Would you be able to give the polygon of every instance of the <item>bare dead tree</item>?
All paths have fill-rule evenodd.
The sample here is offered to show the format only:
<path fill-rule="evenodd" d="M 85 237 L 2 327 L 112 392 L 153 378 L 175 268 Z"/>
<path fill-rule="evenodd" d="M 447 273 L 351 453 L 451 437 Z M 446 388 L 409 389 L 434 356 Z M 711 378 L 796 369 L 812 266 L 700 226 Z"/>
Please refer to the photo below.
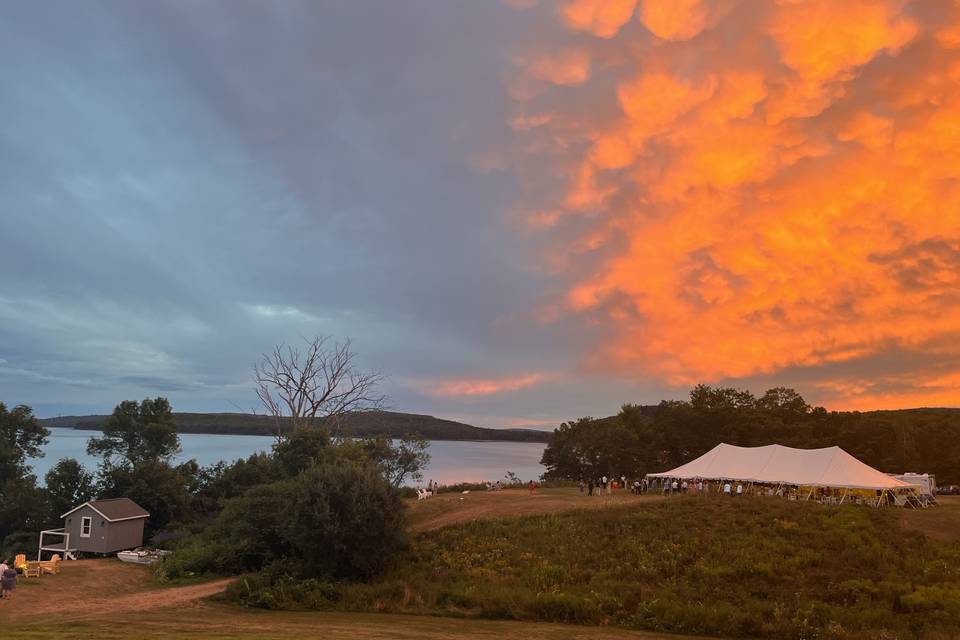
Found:
<path fill-rule="evenodd" d="M 350 340 L 333 343 L 328 336 L 317 336 L 310 340 L 304 339 L 305 346 L 302 350 L 288 345 L 279 344 L 269 353 L 264 354 L 254 366 L 254 378 L 258 398 L 265 411 L 274 418 L 277 438 L 282 438 L 284 422 L 293 429 L 308 425 L 317 420 L 329 427 L 333 435 L 339 435 L 342 419 L 350 413 L 383 410 L 387 398 L 377 390 L 385 377 L 377 371 L 359 371 Z"/>

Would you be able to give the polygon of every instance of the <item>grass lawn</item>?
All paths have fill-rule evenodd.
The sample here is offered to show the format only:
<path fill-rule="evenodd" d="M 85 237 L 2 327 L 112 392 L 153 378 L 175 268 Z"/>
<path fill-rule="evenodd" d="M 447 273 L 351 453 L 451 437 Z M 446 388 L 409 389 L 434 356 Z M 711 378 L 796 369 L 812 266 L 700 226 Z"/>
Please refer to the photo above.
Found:
<path fill-rule="evenodd" d="M 334 640 L 494 640 L 510 638 L 529 640 L 684 640 L 685 637 L 568 625 L 481 620 L 463 620 L 450 618 L 360 613 L 286 612 L 254 610 L 208 603 L 197 603 L 191 606 L 149 611 L 143 613 L 119 612 L 110 616 L 49 623 L 41 621 L 5 627 L 2 636 L 5 640 L 73 640 L 84 638 L 103 640 L 188 638 L 197 640 L 234 639 L 288 640 L 292 638 L 320 638 Z"/>

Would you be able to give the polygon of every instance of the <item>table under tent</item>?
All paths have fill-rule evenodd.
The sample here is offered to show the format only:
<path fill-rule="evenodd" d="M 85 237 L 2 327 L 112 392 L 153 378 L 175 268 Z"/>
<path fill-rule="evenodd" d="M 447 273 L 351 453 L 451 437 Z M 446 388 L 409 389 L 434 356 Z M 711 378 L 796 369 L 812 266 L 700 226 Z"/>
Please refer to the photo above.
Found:
<path fill-rule="evenodd" d="M 862 462 L 837 446 L 818 449 L 798 449 L 775 444 L 757 447 L 743 447 L 721 443 L 703 455 L 683 465 L 665 472 L 648 474 L 647 479 L 653 489 L 658 484 L 669 492 L 675 479 L 680 486 L 684 483 L 695 491 L 698 485 L 704 485 L 709 492 L 723 492 L 725 484 L 739 485 L 745 494 L 780 496 L 792 500 L 815 500 L 819 502 L 841 504 L 848 502 L 878 506 L 890 505 L 920 507 L 929 506 L 916 485 L 899 480 Z"/>

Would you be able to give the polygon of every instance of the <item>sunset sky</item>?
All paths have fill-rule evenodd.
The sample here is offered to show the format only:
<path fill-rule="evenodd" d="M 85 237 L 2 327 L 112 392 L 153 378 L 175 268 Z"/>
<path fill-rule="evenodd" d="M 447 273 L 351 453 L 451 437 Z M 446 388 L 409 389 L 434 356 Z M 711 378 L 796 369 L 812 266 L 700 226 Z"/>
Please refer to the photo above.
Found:
<path fill-rule="evenodd" d="M 610 415 L 623 403 L 683 397 L 698 381 L 747 388 L 794 386 L 810 401 L 834 410 L 960 405 L 960 3 L 949 0 L 514 0 L 99 2 L 4 3 L 0 16 L 0 402 L 32 404 L 39 415 L 108 412 L 118 401 L 165 394 L 179 411 L 234 411 L 253 407 L 251 364 L 274 344 L 317 334 L 351 337 L 364 365 L 384 371 L 392 407 L 492 426 L 551 424 L 585 415 Z"/>

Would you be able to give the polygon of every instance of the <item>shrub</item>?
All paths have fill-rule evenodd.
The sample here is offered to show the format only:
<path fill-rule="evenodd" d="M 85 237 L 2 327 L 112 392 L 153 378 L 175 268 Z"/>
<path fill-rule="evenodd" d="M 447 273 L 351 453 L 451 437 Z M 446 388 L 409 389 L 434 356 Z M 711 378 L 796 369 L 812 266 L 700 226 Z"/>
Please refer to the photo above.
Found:
<path fill-rule="evenodd" d="M 404 513 L 399 494 L 370 463 L 342 462 L 313 465 L 292 478 L 252 487 L 240 496 L 227 500 L 223 510 L 212 524 L 201 532 L 182 541 L 175 554 L 163 562 L 163 571 L 171 578 L 210 572 L 223 573 L 265 572 L 273 583 L 281 584 L 282 578 L 367 579 L 383 570 L 389 558 L 405 545 Z M 284 602 L 274 594 L 270 602 Z"/>

